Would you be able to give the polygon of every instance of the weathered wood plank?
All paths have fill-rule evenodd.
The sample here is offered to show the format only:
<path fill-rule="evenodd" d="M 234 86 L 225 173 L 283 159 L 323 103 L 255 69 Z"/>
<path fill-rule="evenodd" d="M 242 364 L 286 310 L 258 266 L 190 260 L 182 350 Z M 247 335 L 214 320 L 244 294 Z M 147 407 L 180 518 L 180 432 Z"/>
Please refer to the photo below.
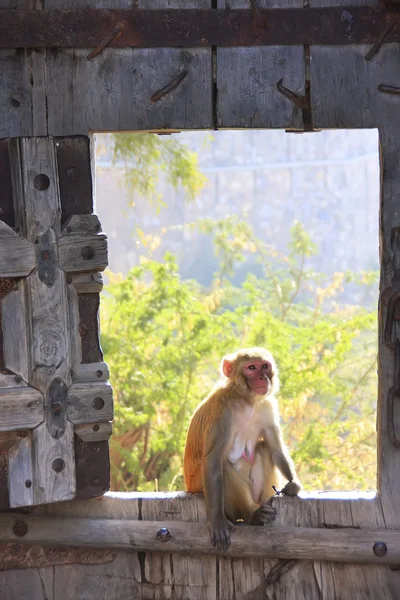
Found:
<path fill-rule="evenodd" d="M 0 278 L 15 277 L 24 277 L 28 275 L 36 265 L 36 259 L 34 247 L 32 243 L 17 234 L 7 225 L 2 221 L 0 221 L 0 245 L 1 249 L 0 256 Z"/>
<path fill-rule="evenodd" d="M 152 590 L 157 589 L 162 597 L 185 600 L 187 597 L 191 600 L 212 600 L 216 599 L 217 563 L 215 557 L 189 555 L 185 556 L 167 554 L 156 552 L 148 552 L 138 555 L 140 570 L 142 576 L 143 598 L 151 598 Z M 153 498 L 149 497 L 142 504 L 141 516 L 144 521 L 149 520 L 205 522 L 205 506 L 203 500 L 194 495 L 187 496 L 177 495 L 157 498 L 155 493 Z"/>
<path fill-rule="evenodd" d="M 27 386 L 27 383 L 21 379 L 20 375 L 8 374 L 0 373 L 0 388 L 5 388 Z"/>
<path fill-rule="evenodd" d="M 43 397 L 40 392 L 27 386 L 22 387 L 4 388 L 0 388 L 0 431 L 12 431 L 22 429 L 30 429 L 35 427 L 42 422 L 44 418 Z"/>
<path fill-rule="evenodd" d="M 0 71 L 2 75 L 2 84 L 0 88 L 0 104 L 3 108 L 0 115 L 0 138 L 39 135 L 47 135 L 47 129 L 44 125 L 43 117 L 46 113 L 46 103 L 43 91 L 43 73 L 40 73 L 40 60 L 38 56 L 42 51 L 33 50 L 31 51 L 15 49 L 13 50 L 0 50 Z"/>
<path fill-rule="evenodd" d="M 90 383 L 75 383 L 70 386 L 68 393 L 68 405 L 67 412 L 69 420 L 75 424 L 103 422 L 112 420 L 113 416 L 113 393 L 111 385 L 107 382 L 94 382 Z"/>
<path fill-rule="evenodd" d="M 0 193 L 0 219 L 13 228 L 15 224 L 12 185 L 9 153 L 8 140 L 0 140 L 0 180 L 2 183 Z"/>
<path fill-rule="evenodd" d="M 93 214 L 85 215 L 78 214 L 74 214 L 63 224 L 63 228 L 62 232 L 65 236 L 66 234 L 70 235 L 96 234 L 102 231 L 101 225 L 97 215 Z"/>
<path fill-rule="evenodd" d="M 103 423 L 94 423 L 78 425 L 75 426 L 75 433 L 82 441 L 87 442 L 96 442 L 105 440 L 109 439 L 112 433 L 112 422 L 105 422 Z"/>
<path fill-rule="evenodd" d="M 305 95 L 304 51 L 302 46 L 280 47 L 241 48 L 218 48 L 216 56 L 217 116 L 217 126 L 227 128 L 286 128 L 301 129 L 303 125 L 302 110 L 278 92 L 277 87 L 278 80 L 283 79 L 283 84 L 299 95 Z M 257 0 L 257 6 L 261 8 L 287 8 L 303 7 L 303 0 L 285 0 L 284 5 L 277 0 Z M 249 8 L 249 0 L 218 0 L 217 8 Z"/>
<path fill-rule="evenodd" d="M 67 279 L 71 282 L 79 293 L 100 293 L 103 288 L 103 277 L 101 273 L 78 273 L 76 274 L 70 274 Z"/>
<path fill-rule="evenodd" d="M 28 528 L 28 532 L 20 541 L 26 544 L 50 545 L 56 547 L 71 546 L 126 550 L 186 553 L 186 552 L 220 554 L 217 550 L 211 546 L 207 527 L 202 524 L 168 520 L 160 521 L 140 521 L 74 518 L 64 519 L 45 517 L 35 517 L 25 516 L 24 520 Z M 232 536 L 232 543 L 226 555 L 239 557 L 252 556 L 256 557 L 269 556 L 273 558 L 335 561 L 345 563 L 366 563 L 395 564 L 400 562 L 400 532 L 393 530 L 379 530 L 343 528 L 329 529 L 284 527 L 280 528 L 251 527 L 243 525 Z M 17 537 L 13 530 L 15 515 L 0 515 L 0 539 L 2 543 L 16 542 Z M 384 542 L 388 548 L 387 554 L 382 557 L 376 556 L 372 549 L 376 542 Z M 157 532 L 163 528 L 169 529 L 170 537 L 165 543 L 157 538 Z"/>
<path fill-rule="evenodd" d="M 2 300 L 2 326 L 3 340 L 4 362 L 5 367 L 27 382 L 29 380 L 31 368 L 28 347 L 30 340 L 27 305 L 26 299 L 27 295 L 27 286 L 26 281 L 20 281 L 17 285 L 17 289 L 8 293 L 6 297 Z M 14 343 L 17 338 L 18 344 Z"/>
<path fill-rule="evenodd" d="M 82 236 L 74 235 L 61 236 L 58 243 L 59 261 L 60 267 L 67 273 L 73 272 L 102 271 L 107 267 L 108 263 L 107 238 L 102 234 Z"/>
<path fill-rule="evenodd" d="M 91 214 L 93 210 L 93 190 L 90 157 L 90 141 L 86 134 L 85 136 L 62 137 L 56 139 L 56 152 L 61 201 L 62 217 L 62 225 L 73 215 Z"/>
<path fill-rule="evenodd" d="M 211 51 L 207 49 L 184 50 L 176 49 L 106 49 L 93 60 L 87 61 L 88 50 L 63 50 L 50 53 L 47 59 L 48 126 L 50 135 L 86 134 L 91 130 L 103 131 L 157 129 L 199 129 L 212 127 Z M 187 75 L 176 89 L 157 102 L 150 101 L 153 94 L 171 82 L 186 69 Z M 96 103 L 93 102 L 93 90 L 96 90 Z"/>
<path fill-rule="evenodd" d="M 76 499 L 87 498 L 91 498 L 103 495 L 110 487 L 110 467 L 109 446 L 108 441 L 85 442 L 75 434 L 75 454 L 77 490 L 76 495 Z"/>
<path fill-rule="evenodd" d="M 68 500 L 75 497 L 76 491 L 75 463 L 71 455 L 71 449 L 74 450 L 74 437 L 72 424 L 68 423 L 63 434 L 60 438 L 56 439 L 50 436 L 45 422 L 33 430 L 33 453 L 34 475 L 34 504 L 38 504 Z"/>
<path fill-rule="evenodd" d="M 72 374 L 72 379 L 73 383 L 83 383 L 99 381 L 107 381 L 109 378 L 109 372 L 108 365 L 102 361 L 98 363 L 94 363 L 80 364 Z"/>
<path fill-rule="evenodd" d="M 32 463 L 32 440 L 31 433 L 25 437 L 19 439 L 10 449 L 8 454 L 9 468 L 9 478 L 8 482 L 10 507 L 21 507 L 33 505 L 33 491 L 32 484 L 33 480 Z"/>
<path fill-rule="evenodd" d="M 104 359 L 100 344 L 99 333 L 99 319 L 98 315 L 100 300 L 99 294 L 89 293 L 79 293 L 80 332 L 82 345 L 82 363 L 87 363 L 100 362 Z"/>
<path fill-rule="evenodd" d="M 82 347 L 79 326 L 80 321 L 79 308 L 79 300 L 78 293 L 75 287 L 69 284 L 67 288 L 69 315 L 70 335 L 71 349 L 70 347 L 71 357 L 71 370 L 72 372 L 78 369 L 82 360 Z"/>
<path fill-rule="evenodd" d="M 57 265 L 57 238 L 60 232 L 61 212 L 54 144 L 51 138 L 33 138 L 12 141 L 11 153 L 17 224 L 29 241 L 36 243 L 38 267 L 24 282 L 29 309 L 28 344 L 30 370 L 27 382 L 43 394 L 46 421 L 33 431 L 33 502 L 37 504 L 73 498 L 76 493 L 73 436 L 73 425 L 67 421 L 62 428 L 52 427 L 51 423 L 56 416 L 53 407 L 52 389 L 55 393 L 64 385 L 69 386 L 71 378 L 70 332 L 68 318 L 67 287 L 64 274 Z M 60 405 L 59 418 L 64 414 L 65 406 Z M 52 436 L 51 431 L 57 432 L 57 437 Z M 51 386 L 56 380 L 59 384 Z"/>

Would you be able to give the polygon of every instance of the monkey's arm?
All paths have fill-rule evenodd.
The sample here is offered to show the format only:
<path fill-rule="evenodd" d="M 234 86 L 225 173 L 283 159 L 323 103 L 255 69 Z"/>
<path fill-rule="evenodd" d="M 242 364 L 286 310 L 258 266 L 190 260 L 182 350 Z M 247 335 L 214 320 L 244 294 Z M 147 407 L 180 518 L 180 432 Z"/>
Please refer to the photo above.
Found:
<path fill-rule="evenodd" d="M 283 439 L 281 430 L 279 424 L 276 423 L 269 426 L 265 429 L 265 438 L 269 445 L 273 462 L 288 481 L 288 482 L 282 490 L 282 493 L 289 495 L 297 495 L 301 488 L 301 484 L 297 477 L 294 465 Z"/>
<path fill-rule="evenodd" d="M 230 531 L 235 529 L 231 522 L 225 517 L 224 503 L 223 462 L 226 458 L 232 434 L 232 416 L 230 410 L 226 409 L 223 415 L 214 418 L 209 425 L 205 433 L 203 462 L 202 463 L 203 486 L 207 511 L 207 522 L 210 532 L 212 544 L 220 550 L 227 550 L 230 544 Z"/>

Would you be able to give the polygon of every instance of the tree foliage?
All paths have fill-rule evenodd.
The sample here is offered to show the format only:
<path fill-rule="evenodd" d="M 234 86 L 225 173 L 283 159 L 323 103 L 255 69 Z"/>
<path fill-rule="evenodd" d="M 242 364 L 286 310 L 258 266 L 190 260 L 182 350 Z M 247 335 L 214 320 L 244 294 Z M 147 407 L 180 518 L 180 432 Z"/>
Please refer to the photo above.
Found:
<path fill-rule="evenodd" d="M 308 268 L 309 260 L 318 250 L 300 223 L 293 225 L 289 253 L 285 256 L 255 236 L 250 226 L 237 217 L 215 221 L 204 219 L 189 226 L 212 236 L 220 267 L 208 289 L 193 280 L 182 280 L 174 256 L 166 254 L 163 262 L 154 261 L 144 247 L 142 261 L 124 278 L 112 276 L 102 303 L 102 344 L 111 372 L 115 395 L 116 412 L 112 450 L 113 489 L 146 490 L 183 489 L 182 456 L 188 421 L 195 407 L 211 389 L 218 377 L 219 362 L 223 354 L 244 346 L 265 346 L 272 351 L 279 367 L 282 386 L 279 394 L 283 431 L 305 489 L 374 489 L 376 485 L 376 442 L 375 435 L 376 391 L 376 310 L 344 303 L 340 299 L 346 286 L 356 284 L 367 289 L 377 284 L 377 273 L 365 272 L 360 275 L 338 272 L 329 278 Z M 248 274 L 242 283 L 234 285 L 232 281 L 238 266 L 250 258 L 259 262 L 263 277 Z"/>
<path fill-rule="evenodd" d="M 198 155 L 185 144 L 175 137 L 171 137 L 167 139 L 162 139 L 157 135 L 145 132 L 132 134 L 120 133 L 113 134 L 113 152 L 114 162 L 121 160 L 125 163 L 125 183 L 134 203 L 134 193 L 143 196 L 151 203 L 157 206 L 166 206 L 161 196 L 159 182 L 163 176 L 171 185 L 176 188 L 181 186 L 184 192 L 186 201 L 192 201 L 203 187 L 206 180 L 198 167 Z"/>

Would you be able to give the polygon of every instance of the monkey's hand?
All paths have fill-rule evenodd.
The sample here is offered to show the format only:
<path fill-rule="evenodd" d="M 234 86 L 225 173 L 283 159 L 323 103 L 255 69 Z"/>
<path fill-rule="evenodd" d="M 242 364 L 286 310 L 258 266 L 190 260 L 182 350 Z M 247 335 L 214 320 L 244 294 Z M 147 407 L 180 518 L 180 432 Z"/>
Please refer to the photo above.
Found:
<path fill-rule="evenodd" d="M 271 505 L 268 501 L 259 507 L 254 513 L 248 523 L 248 524 L 253 525 L 265 525 L 273 521 L 276 517 L 276 510 Z"/>
<path fill-rule="evenodd" d="M 212 523 L 208 522 L 207 525 L 210 533 L 212 545 L 219 550 L 225 551 L 229 548 L 231 540 L 230 539 L 230 532 L 235 530 L 234 526 L 229 520 L 224 517 L 218 519 L 214 519 Z"/>
<path fill-rule="evenodd" d="M 298 479 L 294 479 L 286 484 L 285 486 L 281 491 L 281 493 L 287 495 L 294 496 L 298 495 L 298 494 L 302 488 L 302 487 L 299 480 Z"/>

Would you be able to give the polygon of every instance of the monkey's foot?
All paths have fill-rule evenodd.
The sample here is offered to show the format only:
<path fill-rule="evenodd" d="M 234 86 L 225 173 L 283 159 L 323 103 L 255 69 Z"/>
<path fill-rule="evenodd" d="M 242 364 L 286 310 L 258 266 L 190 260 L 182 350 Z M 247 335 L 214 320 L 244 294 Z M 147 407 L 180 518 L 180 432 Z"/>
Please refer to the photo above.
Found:
<path fill-rule="evenodd" d="M 273 521 L 276 517 L 276 511 L 269 503 L 265 503 L 259 507 L 252 516 L 248 524 L 253 525 L 265 525 Z"/>
<path fill-rule="evenodd" d="M 227 518 L 216 519 L 213 523 L 207 523 L 211 538 L 211 544 L 219 550 L 226 551 L 229 547 L 231 542 L 230 535 L 230 531 L 235 531 L 235 527 Z"/>

